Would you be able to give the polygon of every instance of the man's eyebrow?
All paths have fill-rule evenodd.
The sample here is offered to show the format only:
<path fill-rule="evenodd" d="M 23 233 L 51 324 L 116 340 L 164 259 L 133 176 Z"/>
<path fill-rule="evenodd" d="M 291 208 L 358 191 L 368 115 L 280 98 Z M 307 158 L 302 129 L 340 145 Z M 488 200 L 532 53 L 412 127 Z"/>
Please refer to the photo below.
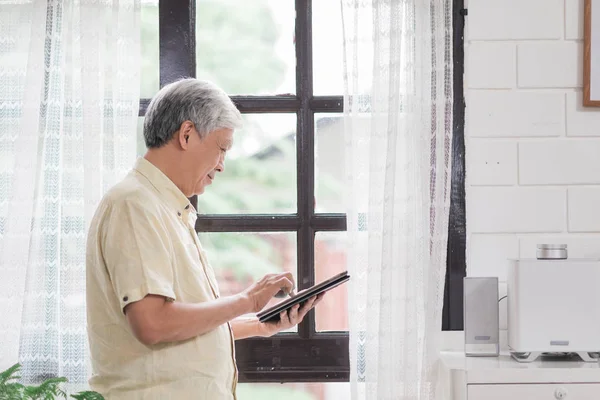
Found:
<path fill-rule="evenodd" d="M 231 149 L 233 145 L 233 141 L 231 140 L 225 140 L 223 144 L 226 150 L 230 150 Z"/>

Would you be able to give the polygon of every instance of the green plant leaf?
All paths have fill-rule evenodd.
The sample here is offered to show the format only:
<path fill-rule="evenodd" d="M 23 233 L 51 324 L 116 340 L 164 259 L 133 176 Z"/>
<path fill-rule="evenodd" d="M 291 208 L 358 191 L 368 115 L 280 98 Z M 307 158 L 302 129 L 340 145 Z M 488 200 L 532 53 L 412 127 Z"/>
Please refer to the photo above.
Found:
<path fill-rule="evenodd" d="M 0 386 L 4 385 L 8 382 L 12 380 L 17 380 L 21 378 L 16 374 L 20 371 L 21 365 L 17 363 L 10 367 L 6 370 L 0 373 Z"/>
<path fill-rule="evenodd" d="M 0 384 L 0 400 L 19 400 L 24 399 L 24 386 L 19 383 L 7 383 L 5 384 Z"/>
<path fill-rule="evenodd" d="M 0 400 L 55 400 L 59 398 L 67 399 L 67 393 L 62 389 L 61 385 L 67 382 L 67 378 L 63 377 L 54 377 L 48 379 L 38 386 L 33 385 L 27 386 L 17 382 L 10 382 L 21 378 L 17 374 L 22 366 L 17 363 L 4 371 L 0 372 Z M 101 394 L 93 391 L 83 391 L 69 396 L 72 398 L 82 400 L 105 400 Z"/>
<path fill-rule="evenodd" d="M 53 400 L 59 397 L 66 398 L 66 393 L 61 389 L 60 384 L 67 382 L 67 379 L 63 377 L 57 377 L 53 378 L 50 378 L 45 381 L 39 386 L 25 386 L 25 394 L 33 400 L 43 399 L 44 400 Z"/>
<path fill-rule="evenodd" d="M 84 391 L 74 394 L 72 394 L 71 397 L 78 400 L 105 400 L 103 396 L 100 394 L 96 392 L 92 391 Z"/>

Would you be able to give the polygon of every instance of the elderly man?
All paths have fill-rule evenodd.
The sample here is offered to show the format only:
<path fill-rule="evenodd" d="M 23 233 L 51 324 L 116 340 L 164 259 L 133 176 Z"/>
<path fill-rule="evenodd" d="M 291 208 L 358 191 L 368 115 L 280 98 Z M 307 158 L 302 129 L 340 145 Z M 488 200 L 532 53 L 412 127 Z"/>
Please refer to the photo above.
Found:
<path fill-rule="evenodd" d="M 106 193 L 97 210 L 89 229 L 86 258 L 88 331 L 93 371 L 89 385 L 110 400 L 198 399 L 215 400 L 235 399 L 237 376 L 233 340 L 254 336 L 269 336 L 296 325 L 319 300 L 315 298 L 282 314 L 279 323 L 262 324 L 254 318 L 240 319 L 243 315 L 260 311 L 281 290 L 291 292 L 294 286 L 291 273 L 269 274 L 238 295 L 220 298 L 215 276 L 195 232 L 196 211 L 187 198 L 202 193 L 224 167 L 225 154 L 232 147 L 234 129 L 241 124 L 240 114 L 227 95 L 213 84 L 193 79 L 184 79 L 166 86 L 158 92 L 148 107 L 144 124 L 144 137 L 148 150 L 124 179 Z"/>

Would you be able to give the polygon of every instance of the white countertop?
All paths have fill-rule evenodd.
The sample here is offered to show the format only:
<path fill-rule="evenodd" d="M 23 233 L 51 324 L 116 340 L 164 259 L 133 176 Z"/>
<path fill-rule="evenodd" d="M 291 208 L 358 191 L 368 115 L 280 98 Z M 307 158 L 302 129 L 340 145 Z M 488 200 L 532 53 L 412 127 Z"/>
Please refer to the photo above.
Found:
<path fill-rule="evenodd" d="M 441 358 L 444 367 L 450 374 L 455 384 L 483 384 L 506 383 L 573 383 L 600 382 L 600 362 L 589 362 L 551 359 L 547 358 L 529 363 L 522 363 L 513 359 L 507 351 L 502 351 L 498 357 L 466 357 L 462 351 L 441 351 Z"/>

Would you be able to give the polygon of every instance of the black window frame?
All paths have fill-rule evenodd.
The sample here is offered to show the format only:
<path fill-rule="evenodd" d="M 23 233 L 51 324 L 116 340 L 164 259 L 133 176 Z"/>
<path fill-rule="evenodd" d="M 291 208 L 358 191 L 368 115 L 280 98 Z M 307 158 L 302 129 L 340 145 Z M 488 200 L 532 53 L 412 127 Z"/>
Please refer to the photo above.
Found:
<path fill-rule="evenodd" d="M 297 175 L 297 214 L 230 215 L 197 215 L 196 232 L 297 232 L 298 289 L 302 289 L 315 284 L 314 243 L 316 231 L 346 231 L 346 216 L 342 213 L 315 213 L 314 206 L 314 121 L 315 113 L 343 113 L 343 96 L 313 96 L 312 27 L 312 0 L 294 0 L 296 12 L 295 32 L 296 76 L 296 95 L 230 96 L 242 113 L 296 113 L 297 119 L 296 149 Z M 348 332 L 316 332 L 314 312 L 311 311 L 299 326 L 297 333 L 282 333 L 270 338 L 252 338 L 236 341 L 236 354 L 240 382 L 347 382 L 350 376 Z M 462 77 L 464 69 L 463 41 L 464 23 L 463 0 L 453 0 L 454 118 L 453 165 L 445 299 L 442 324 L 444 330 L 462 330 L 462 279 L 465 275 L 465 233 L 464 158 L 464 97 L 462 87 Z M 195 15 L 195 0 L 159 0 L 159 66 L 161 87 L 180 78 L 196 76 Z M 151 99 L 140 99 L 139 117 L 143 117 Z"/>

